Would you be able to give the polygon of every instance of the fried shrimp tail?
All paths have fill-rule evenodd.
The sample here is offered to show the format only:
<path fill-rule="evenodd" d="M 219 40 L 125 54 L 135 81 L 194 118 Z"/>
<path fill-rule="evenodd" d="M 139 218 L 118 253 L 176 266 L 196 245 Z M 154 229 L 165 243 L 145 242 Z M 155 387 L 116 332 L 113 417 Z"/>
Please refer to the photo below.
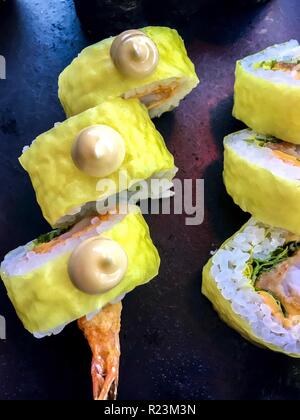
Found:
<path fill-rule="evenodd" d="M 94 400 L 115 400 L 117 396 L 119 370 L 120 348 L 119 336 L 121 320 L 122 303 L 109 304 L 97 315 L 93 319 L 89 321 L 85 317 L 78 320 L 78 326 L 83 332 L 90 346 L 93 356 L 91 369 L 93 388 L 93 394 Z"/>

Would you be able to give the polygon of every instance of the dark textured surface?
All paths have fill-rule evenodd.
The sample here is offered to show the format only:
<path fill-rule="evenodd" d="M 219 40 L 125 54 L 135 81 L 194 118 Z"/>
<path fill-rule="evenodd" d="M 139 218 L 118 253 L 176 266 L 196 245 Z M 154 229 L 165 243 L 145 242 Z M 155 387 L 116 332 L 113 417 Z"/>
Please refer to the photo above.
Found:
<path fill-rule="evenodd" d="M 143 26 L 147 23 L 149 25 L 156 25 L 161 24 L 169 26 L 188 25 L 191 20 L 198 21 L 207 18 L 207 11 L 210 10 L 215 14 L 216 9 L 220 13 L 225 13 L 234 8 L 247 9 L 271 0 L 189 0 L 184 2 L 181 0 L 79 0 L 73 0 L 76 8 L 77 14 L 81 22 L 82 27 L 91 39 L 97 40 L 102 37 L 112 36 L 117 33 L 125 30 L 129 27 L 136 28 Z M 197 12 L 198 16 L 194 17 Z"/>
<path fill-rule="evenodd" d="M 223 136 L 242 126 L 231 117 L 235 60 L 270 44 L 300 37 L 300 13 L 298 0 L 275 0 L 262 8 L 233 14 L 212 15 L 205 10 L 181 30 L 202 81 L 201 85 L 184 102 L 176 111 L 156 121 L 176 159 L 180 177 L 205 178 L 205 222 L 199 227 L 185 227 L 183 216 L 152 216 L 147 218 L 151 226 L 152 235 L 161 253 L 162 263 L 160 276 L 148 285 L 137 289 L 126 297 L 123 310 L 121 376 L 119 394 L 120 399 L 196 398 L 201 399 L 284 399 L 300 398 L 300 362 L 255 347 L 244 340 L 220 321 L 210 305 L 200 293 L 201 270 L 211 251 L 241 226 L 247 217 L 227 197 L 221 180 Z M 0 13 L 0 54 L 7 58 L 7 80 L 0 80 L 0 173 L 1 183 L 0 206 L 0 256 L 48 229 L 35 202 L 29 179 L 19 166 L 17 159 L 23 146 L 27 144 L 38 134 L 64 118 L 57 99 L 57 75 L 89 41 L 82 34 L 71 0 L 18 0 Z M 89 374 L 90 353 L 86 343 L 75 325 L 68 327 L 61 335 L 41 341 L 34 340 L 22 327 L 1 285 L 0 290 L 0 314 L 7 318 L 7 341 L 0 341 L 0 399 L 86 399 L 92 397 Z"/>

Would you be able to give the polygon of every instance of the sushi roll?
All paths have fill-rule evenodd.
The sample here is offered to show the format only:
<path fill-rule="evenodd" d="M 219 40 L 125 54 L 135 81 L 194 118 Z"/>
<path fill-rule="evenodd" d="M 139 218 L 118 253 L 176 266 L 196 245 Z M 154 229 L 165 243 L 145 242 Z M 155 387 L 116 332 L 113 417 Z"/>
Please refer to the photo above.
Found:
<path fill-rule="evenodd" d="M 300 235 L 300 146 L 284 142 L 274 137 L 258 134 L 252 130 L 246 129 L 227 136 L 224 140 L 224 181 L 227 191 L 232 197 L 235 203 L 245 211 L 250 213 L 258 220 L 276 227 L 283 228 Z"/>
<path fill-rule="evenodd" d="M 59 97 L 67 116 L 72 116 L 93 107 L 110 98 L 121 97 L 126 99 L 131 98 L 139 98 L 147 107 L 151 117 L 155 117 L 178 106 L 179 102 L 199 83 L 194 66 L 188 57 L 183 41 L 176 30 L 165 27 L 147 27 L 140 30 L 132 30 L 126 31 L 117 36 L 106 39 L 83 50 L 79 55 L 61 74 L 59 78 Z"/>
<path fill-rule="evenodd" d="M 270 47 L 258 53 L 238 61 L 236 67 L 236 77 L 234 93 L 234 104 L 233 115 L 254 130 L 262 134 L 271 135 L 292 143 L 300 144 L 300 47 L 297 41 L 293 40 L 288 42 Z"/>
<path fill-rule="evenodd" d="M 70 229 L 53 231 L 9 253 L 1 264 L 1 276 L 14 307 L 25 328 L 37 338 L 59 333 L 69 323 L 84 316 L 93 317 L 105 306 L 121 298 L 136 287 L 149 281 L 157 275 L 160 263 L 159 255 L 151 240 L 148 227 L 137 207 L 133 206 L 128 213 L 115 212 L 104 215 L 93 215 L 82 220 Z"/>
<path fill-rule="evenodd" d="M 300 357 L 300 259 L 300 237 L 284 230 L 268 226 L 252 218 L 233 237 L 226 241 L 205 266 L 203 272 L 202 292 L 210 300 L 222 319 L 245 338 L 259 345 L 274 351 L 281 352 L 293 357 Z"/>
<path fill-rule="evenodd" d="M 30 147 L 25 147 L 20 161 L 25 170 L 29 173 L 39 204 L 46 219 L 52 226 L 57 227 L 73 224 L 88 212 L 96 206 L 99 213 L 109 198 L 117 196 L 122 192 L 129 189 L 134 194 L 139 185 L 139 181 L 146 180 L 161 179 L 170 183 L 176 172 L 173 156 L 168 151 L 162 137 L 152 123 L 145 107 L 136 99 L 125 100 L 117 98 L 101 104 L 57 125 L 52 129 L 36 138 Z"/>

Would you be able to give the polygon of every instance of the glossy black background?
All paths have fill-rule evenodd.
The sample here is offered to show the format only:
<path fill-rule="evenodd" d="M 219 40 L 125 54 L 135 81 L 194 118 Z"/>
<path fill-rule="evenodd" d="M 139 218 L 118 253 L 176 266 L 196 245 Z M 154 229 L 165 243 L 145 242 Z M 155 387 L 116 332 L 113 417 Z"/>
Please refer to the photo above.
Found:
<path fill-rule="evenodd" d="M 180 178 L 205 178 L 205 222 L 200 226 L 186 228 L 183 216 L 147 216 L 152 234 L 161 254 L 162 264 L 160 276 L 148 285 L 137 289 L 125 298 L 121 339 L 122 347 L 119 399 L 297 399 L 300 394 L 300 362 L 255 347 L 247 342 L 221 322 L 209 303 L 200 293 L 201 270 L 211 251 L 237 229 L 247 218 L 226 195 L 222 182 L 222 137 L 242 126 L 231 117 L 234 69 L 236 59 L 274 43 L 300 37 L 300 6 L 298 0 L 275 0 L 260 8 L 240 11 L 226 9 L 209 11 L 205 8 L 185 25 L 179 25 L 202 82 L 177 110 L 156 121 L 176 159 Z M 5 56 L 7 61 L 7 80 L 0 80 L 0 259 L 5 253 L 48 229 L 37 206 L 28 176 L 22 171 L 17 159 L 24 145 L 29 144 L 34 137 L 65 117 L 57 99 L 57 78 L 59 73 L 89 41 L 81 30 L 71 0 L 11 0 L 8 8 L 0 10 L 0 54 Z M 7 318 L 7 341 L 0 341 L 0 399 L 89 399 L 91 395 L 90 376 L 90 353 L 86 343 L 75 325 L 69 326 L 60 336 L 38 341 L 33 338 L 22 328 L 1 284 L 0 289 L 0 314 Z"/>

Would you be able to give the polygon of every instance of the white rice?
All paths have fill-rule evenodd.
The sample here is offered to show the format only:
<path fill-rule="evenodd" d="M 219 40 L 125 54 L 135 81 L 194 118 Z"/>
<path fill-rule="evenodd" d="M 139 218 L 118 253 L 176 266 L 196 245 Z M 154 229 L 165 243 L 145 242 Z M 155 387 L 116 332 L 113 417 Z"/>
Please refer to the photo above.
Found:
<path fill-rule="evenodd" d="M 241 157 L 249 162 L 267 170 L 276 176 L 295 181 L 299 181 L 299 187 L 300 185 L 300 167 L 294 166 L 287 163 L 276 157 L 268 147 L 260 147 L 255 142 L 251 142 L 248 140 L 259 134 L 249 129 L 247 129 L 231 134 L 224 139 L 224 145 L 228 146 L 236 152 Z"/>
<path fill-rule="evenodd" d="M 255 336 L 267 343 L 280 347 L 284 351 L 289 353 L 300 354 L 300 323 L 288 329 L 284 328 L 278 319 L 272 316 L 270 307 L 266 304 L 261 296 L 254 289 L 249 279 L 245 274 L 246 265 L 250 258 L 266 258 L 278 247 L 284 244 L 287 238 L 288 232 L 283 230 L 271 227 L 258 222 L 252 217 L 242 230 L 238 233 L 221 249 L 212 257 L 212 263 L 211 274 L 215 281 L 219 290 L 225 299 L 230 302 L 232 310 L 249 324 Z"/>
<path fill-rule="evenodd" d="M 274 71 L 261 68 L 257 68 L 255 65 L 264 61 L 269 61 L 273 60 L 280 61 L 288 61 L 295 58 L 300 58 L 300 49 L 298 41 L 294 40 L 287 41 L 288 42 L 271 46 L 262 51 L 255 54 L 247 57 L 241 60 L 241 64 L 243 68 L 257 77 L 270 80 L 274 83 L 285 83 L 291 85 L 300 86 L 300 81 L 292 77 L 291 73 L 279 70 Z"/>

